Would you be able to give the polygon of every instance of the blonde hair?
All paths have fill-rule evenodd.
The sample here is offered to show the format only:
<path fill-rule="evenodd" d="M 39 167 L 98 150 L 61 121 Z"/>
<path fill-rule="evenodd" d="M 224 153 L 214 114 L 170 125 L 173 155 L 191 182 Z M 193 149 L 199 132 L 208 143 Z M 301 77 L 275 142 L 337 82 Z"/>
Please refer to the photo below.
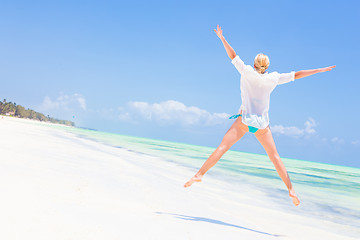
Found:
<path fill-rule="evenodd" d="M 263 74 L 266 70 L 269 67 L 270 63 L 268 56 L 264 54 L 260 53 L 255 57 L 254 61 L 255 69 L 255 70 L 260 73 Z"/>

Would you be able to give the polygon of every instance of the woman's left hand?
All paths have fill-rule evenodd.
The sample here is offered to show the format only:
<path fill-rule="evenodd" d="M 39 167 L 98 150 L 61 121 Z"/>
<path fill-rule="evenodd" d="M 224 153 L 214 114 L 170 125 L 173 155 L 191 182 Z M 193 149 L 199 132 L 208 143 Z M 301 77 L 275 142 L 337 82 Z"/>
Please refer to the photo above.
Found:
<path fill-rule="evenodd" d="M 333 66 L 331 66 L 319 69 L 321 73 L 322 72 L 330 71 L 337 66 L 335 66 L 335 65 Z"/>

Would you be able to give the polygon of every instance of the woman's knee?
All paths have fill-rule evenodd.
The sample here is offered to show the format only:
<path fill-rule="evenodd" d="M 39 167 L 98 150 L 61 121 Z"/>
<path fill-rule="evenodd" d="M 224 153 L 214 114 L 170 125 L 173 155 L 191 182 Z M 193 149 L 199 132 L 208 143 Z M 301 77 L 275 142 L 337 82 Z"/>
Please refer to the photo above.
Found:
<path fill-rule="evenodd" d="M 218 148 L 219 151 L 222 152 L 226 152 L 230 147 L 226 144 L 220 144 L 220 146 Z"/>
<path fill-rule="evenodd" d="M 272 162 L 280 162 L 281 160 L 281 159 L 278 153 L 276 152 L 268 154 L 270 159 L 271 159 Z"/>

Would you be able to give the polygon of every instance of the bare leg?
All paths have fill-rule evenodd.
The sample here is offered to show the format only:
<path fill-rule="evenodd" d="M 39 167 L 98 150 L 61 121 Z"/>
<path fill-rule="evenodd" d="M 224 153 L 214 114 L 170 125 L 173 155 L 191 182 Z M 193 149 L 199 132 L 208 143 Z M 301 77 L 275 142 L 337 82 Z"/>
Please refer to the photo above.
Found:
<path fill-rule="evenodd" d="M 221 143 L 205 162 L 198 172 L 187 182 L 184 185 L 184 187 L 189 187 L 195 182 L 200 182 L 203 176 L 209 169 L 215 165 L 225 152 L 229 150 L 232 145 L 242 138 L 247 131 L 248 131 L 248 127 L 244 124 L 242 123 L 241 118 L 240 116 L 233 124 L 227 132 L 224 137 Z"/>
<path fill-rule="evenodd" d="M 256 137 L 261 144 L 265 150 L 270 159 L 273 163 L 277 172 L 287 187 L 289 191 L 289 195 L 292 199 L 295 206 L 299 205 L 300 201 L 296 195 L 291 183 L 289 176 L 285 167 L 278 153 L 269 127 L 265 128 L 267 129 L 259 129 L 255 134 Z"/>

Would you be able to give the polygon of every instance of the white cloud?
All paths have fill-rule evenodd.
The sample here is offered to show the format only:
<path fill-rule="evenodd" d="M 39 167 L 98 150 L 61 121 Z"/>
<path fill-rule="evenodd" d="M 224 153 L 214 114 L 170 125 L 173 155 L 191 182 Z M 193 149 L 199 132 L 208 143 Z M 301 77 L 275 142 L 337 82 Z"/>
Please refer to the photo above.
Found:
<path fill-rule="evenodd" d="M 352 141 L 351 144 L 356 145 L 360 145 L 360 140 L 354 140 L 356 141 Z"/>
<path fill-rule="evenodd" d="M 332 137 L 330 141 L 334 143 L 344 144 L 345 143 L 344 139 L 342 139 L 337 137 L 333 137 L 333 139 Z"/>
<path fill-rule="evenodd" d="M 313 118 L 309 117 L 308 120 L 306 120 L 304 124 L 304 128 L 300 128 L 292 126 L 288 127 L 287 127 L 280 125 L 276 125 L 270 128 L 273 133 L 281 134 L 297 138 L 300 137 L 304 137 L 305 139 L 311 137 L 316 132 L 315 128 L 318 124 L 316 122 Z M 341 138 L 337 137 L 328 138 L 324 137 L 323 136 L 320 140 L 325 143 L 327 142 L 335 144 L 345 144 L 345 140 Z M 358 144 L 360 145 L 360 140 L 356 141 L 350 142 L 355 145 Z"/>
<path fill-rule="evenodd" d="M 312 134 L 316 132 L 314 128 L 317 124 L 313 118 L 309 117 L 307 121 L 306 121 L 304 125 L 305 125 L 305 127 L 304 131 L 307 133 Z"/>
<path fill-rule="evenodd" d="M 52 110 L 63 110 L 68 111 L 77 107 L 79 107 L 83 110 L 86 110 L 86 101 L 84 97 L 80 94 L 74 93 L 76 94 L 68 95 L 61 93 L 60 96 L 53 100 L 50 97 L 46 96 L 40 106 L 40 109 L 45 111 Z"/>
<path fill-rule="evenodd" d="M 80 106 L 83 110 L 86 110 L 86 102 L 85 98 L 81 97 L 82 96 L 77 96 L 77 100 Z"/>
<path fill-rule="evenodd" d="M 296 127 L 285 127 L 281 125 L 276 125 L 271 127 L 271 131 L 274 133 L 277 133 L 285 135 L 292 136 L 296 137 L 301 136 L 304 134 L 304 130 Z"/>
<path fill-rule="evenodd" d="M 131 117 L 129 113 L 128 112 L 124 112 L 126 113 L 123 113 L 119 115 L 119 119 L 123 121 L 131 121 Z"/>
<path fill-rule="evenodd" d="M 169 100 L 158 103 L 152 103 L 142 102 L 136 101 L 128 103 L 126 108 L 119 108 L 120 112 L 119 119 L 126 121 L 134 120 L 139 118 L 157 122 L 161 124 L 168 124 L 172 125 L 177 124 L 188 126 L 200 124 L 208 126 L 223 124 L 230 114 L 224 113 L 210 113 L 207 111 L 194 106 L 188 106 L 178 101 L 173 100 Z"/>
<path fill-rule="evenodd" d="M 307 121 L 305 121 L 304 126 L 304 128 L 299 128 L 294 126 L 290 126 L 288 127 L 281 125 L 275 125 L 271 127 L 271 131 L 274 133 L 276 133 L 294 137 L 300 137 L 302 136 L 314 134 L 316 131 L 314 127 L 318 125 L 317 124 L 315 120 L 313 118 L 309 117 Z"/>

